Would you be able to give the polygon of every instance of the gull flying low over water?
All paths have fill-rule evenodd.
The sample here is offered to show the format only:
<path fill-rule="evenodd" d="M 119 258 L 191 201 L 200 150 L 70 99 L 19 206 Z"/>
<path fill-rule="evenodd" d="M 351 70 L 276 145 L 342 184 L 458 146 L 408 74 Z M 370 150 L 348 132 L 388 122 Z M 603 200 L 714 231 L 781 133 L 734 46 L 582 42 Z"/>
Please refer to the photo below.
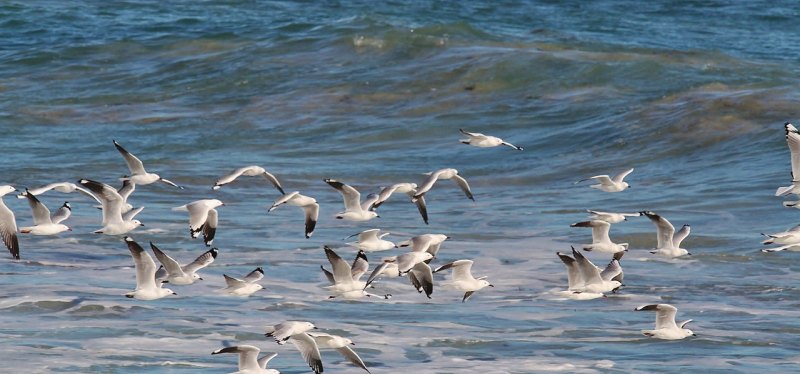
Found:
<path fill-rule="evenodd" d="M 128 236 L 125 236 L 124 239 L 126 243 L 134 261 L 136 273 L 136 287 L 134 291 L 124 295 L 129 298 L 135 298 L 141 300 L 155 300 L 170 295 L 177 295 L 171 290 L 166 288 L 162 288 L 162 283 L 157 283 L 155 278 L 156 270 L 155 263 L 152 258 L 141 246 Z"/>
<path fill-rule="evenodd" d="M 469 200 L 475 201 L 474 197 L 470 189 L 468 182 L 464 178 L 459 175 L 457 170 L 452 168 L 444 168 L 446 169 L 441 169 L 434 172 L 427 173 L 428 177 L 414 195 L 412 199 L 420 199 L 431 189 L 437 180 L 442 179 L 452 179 L 461 189 Z"/>
<path fill-rule="evenodd" d="M 197 238 L 202 230 L 204 242 L 206 246 L 210 246 L 214 239 L 218 222 L 218 214 L 215 208 L 225 205 L 219 199 L 201 199 L 188 204 L 173 208 L 174 211 L 189 211 L 189 222 L 190 234 L 192 238 Z"/>
<path fill-rule="evenodd" d="M 767 253 L 774 252 L 786 251 L 795 252 L 800 252 L 800 243 L 797 243 L 793 244 L 789 244 L 777 247 L 774 247 L 761 249 L 761 252 Z"/>
<path fill-rule="evenodd" d="M 488 286 L 491 287 L 495 287 L 487 281 L 485 275 L 484 277 L 474 278 L 471 272 L 471 268 L 473 264 L 472 260 L 463 259 L 455 261 L 439 267 L 432 272 L 435 273 L 452 268 L 452 277 L 451 282 L 442 284 L 442 287 L 452 288 L 461 291 L 465 292 L 462 302 L 464 302 L 470 298 L 475 292 Z"/>
<path fill-rule="evenodd" d="M 157 174 L 147 172 L 144 167 L 142 161 L 132 154 L 127 151 L 118 143 L 114 140 L 113 142 L 116 148 L 125 160 L 131 175 L 122 177 L 122 180 L 131 180 L 134 184 L 141 185 L 147 185 L 158 181 L 181 189 L 184 188 L 166 179 L 162 178 Z"/>
<path fill-rule="evenodd" d="M 237 179 L 240 176 L 262 176 L 274 186 L 281 194 L 285 194 L 285 193 L 280 183 L 276 177 L 259 166 L 253 165 L 239 168 L 217 180 L 212 189 L 217 190 L 222 186 L 230 183 Z"/>
<path fill-rule="evenodd" d="M 800 194 L 800 184 L 798 178 L 800 178 L 800 134 L 797 128 L 787 121 L 784 125 L 785 131 L 785 136 L 790 153 L 792 185 L 785 187 L 779 187 L 776 191 L 775 196 L 784 196 L 790 194 Z"/>
<path fill-rule="evenodd" d="M 150 242 L 151 248 L 158 260 L 163 266 L 157 271 L 156 276 L 157 281 L 163 282 L 167 282 L 178 285 L 186 285 L 194 283 L 197 280 L 203 280 L 196 272 L 205 267 L 213 263 L 218 254 L 218 248 L 213 248 L 205 252 L 196 258 L 192 263 L 182 266 L 175 260 Z"/>
<path fill-rule="evenodd" d="M 424 293 L 430 300 L 433 289 L 432 271 L 426 260 L 415 264 L 406 274 L 407 277 L 416 290 L 420 293 Z M 392 278 L 401 276 L 397 262 L 397 257 L 389 257 L 383 259 L 381 264 L 375 268 L 366 281 L 365 288 L 370 286 L 374 281 L 380 277 Z"/>
<path fill-rule="evenodd" d="M 796 245 L 800 245 L 800 224 L 785 231 L 772 234 L 766 234 L 762 233 L 762 235 L 768 238 L 761 243 L 765 245 L 773 244 Z"/>
<path fill-rule="evenodd" d="M 617 244 L 612 242 L 609 237 L 609 233 L 611 224 L 605 221 L 599 220 L 594 220 L 590 221 L 584 221 L 571 224 L 570 227 L 592 227 L 592 244 L 583 245 L 583 249 L 587 251 L 593 251 L 605 253 L 612 253 L 625 252 L 628 248 L 628 243 L 623 243 Z"/>
<path fill-rule="evenodd" d="M 102 228 L 93 232 L 95 233 L 113 235 L 125 234 L 135 228 L 143 225 L 140 221 L 133 219 L 137 214 L 142 211 L 143 207 L 133 209 L 123 214 L 124 199 L 115 188 L 107 184 L 85 179 L 81 179 L 78 183 L 91 191 L 101 200 L 102 206 Z"/>
<path fill-rule="evenodd" d="M 411 238 L 397 244 L 398 247 L 405 247 L 410 246 L 414 252 L 426 251 L 434 257 L 438 254 L 439 249 L 444 241 L 451 238 L 449 236 L 442 234 L 423 234 Z M 426 264 L 430 262 L 430 260 L 426 260 Z"/>
<path fill-rule="evenodd" d="M 337 214 L 336 218 L 357 221 L 364 221 L 372 219 L 378 216 L 376 212 L 371 210 L 374 202 L 378 199 L 378 195 L 370 195 L 362 204 L 360 192 L 348 185 L 332 179 L 324 179 L 325 182 L 340 192 L 343 197 L 345 207 L 345 211 Z"/>
<path fill-rule="evenodd" d="M 417 183 L 399 183 L 383 188 L 378 195 L 378 199 L 372 204 L 372 210 L 376 209 L 386 201 L 394 192 L 405 193 L 417 207 L 418 210 L 425 224 L 428 224 L 428 215 L 424 196 L 421 196 L 415 200 L 414 196 L 417 192 Z"/>
<path fill-rule="evenodd" d="M 313 323 L 304 321 L 286 321 L 276 325 L 267 327 L 264 335 L 268 337 L 272 337 L 279 345 L 283 345 L 290 338 L 296 335 L 305 334 L 307 331 L 318 328 Z M 321 362 L 320 367 L 321 369 Z"/>
<path fill-rule="evenodd" d="M 612 224 L 621 222 L 623 221 L 627 221 L 627 217 L 636 217 L 641 216 L 641 213 L 623 213 L 603 212 L 599 211 L 587 210 L 590 220 L 599 220 L 607 222 Z"/>
<path fill-rule="evenodd" d="M 9 193 L 17 191 L 16 189 L 9 185 L 2 185 L 0 188 L 0 236 L 3 242 L 10 252 L 14 259 L 20 259 L 19 247 L 17 233 L 17 227 L 14 213 L 7 207 L 2 199 L 2 197 Z"/>
<path fill-rule="evenodd" d="M 301 194 L 297 190 L 290 193 L 283 195 L 276 200 L 268 210 L 268 213 L 272 211 L 282 204 L 286 204 L 300 207 L 304 210 L 305 216 L 305 237 L 310 238 L 314 231 L 319 215 L 319 205 L 315 199 Z"/>
<path fill-rule="evenodd" d="M 358 235 L 358 240 L 355 242 L 350 242 L 346 244 L 356 247 L 355 248 L 369 252 L 388 250 L 399 247 L 392 242 L 382 238 L 390 234 L 389 232 L 381 233 L 381 229 L 370 229 L 357 234 L 353 234 L 347 238 Z"/>
<path fill-rule="evenodd" d="M 51 183 L 40 187 L 28 189 L 25 191 L 29 194 L 36 196 L 40 195 L 48 191 L 53 190 L 64 193 L 71 193 L 77 191 L 82 193 L 87 196 L 91 197 L 93 199 L 98 203 L 102 204 L 102 201 L 96 197 L 93 193 L 86 189 L 73 183 L 67 182 L 59 182 L 57 183 Z M 25 193 L 22 193 L 16 196 L 20 199 L 26 198 Z"/>
<path fill-rule="evenodd" d="M 657 246 L 651 253 L 669 257 L 677 257 L 685 255 L 692 255 L 686 249 L 680 248 L 682 241 L 689 235 L 691 228 L 688 224 L 682 226 L 680 230 L 676 232 L 674 226 L 666 219 L 650 211 L 643 211 L 641 214 L 648 217 L 657 229 Z"/>
<path fill-rule="evenodd" d="M 255 283 L 264 277 L 264 272 L 262 267 L 258 267 L 245 276 L 244 279 L 239 279 L 223 274 L 223 276 L 226 282 L 227 286 L 224 291 L 232 295 L 241 296 L 247 296 L 259 290 L 263 289 L 262 285 Z"/>
<path fill-rule="evenodd" d="M 351 265 L 345 261 L 329 247 L 325 246 L 324 249 L 328 260 L 331 264 L 333 271 L 329 272 L 322 265 L 320 267 L 332 285 L 325 288 L 337 293 L 328 297 L 331 298 L 341 297 L 345 299 L 357 299 L 363 297 L 379 296 L 365 292 L 367 284 L 359 279 L 368 271 L 368 261 L 363 250 L 359 252 Z M 382 295 L 383 298 L 388 299 L 392 295 Z"/>
<path fill-rule="evenodd" d="M 464 131 L 463 129 L 459 129 L 460 132 L 468 137 L 467 139 L 461 139 L 460 141 L 461 143 L 471 145 L 477 147 L 494 147 L 498 146 L 503 145 L 522 151 L 523 147 L 519 147 L 507 142 L 500 138 L 492 136 L 485 135 L 481 133 L 476 133 Z"/>
<path fill-rule="evenodd" d="M 690 329 L 686 329 L 685 326 L 692 321 L 691 319 L 684 321 L 679 324 L 676 323 L 675 319 L 677 308 L 669 304 L 652 304 L 642 306 L 635 308 L 635 311 L 656 311 L 656 324 L 654 330 L 642 330 L 642 333 L 647 336 L 668 340 L 676 340 L 683 339 L 690 336 L 697 336 Z"/>
<path fill-rule="evenodd" d="M 72 231 L 69 227 L 61 223 L 63 221 L 68 218 L 71 213 L 71 207 L 67 201 L 56 213 L 51 216 L 50 210 L 33 195 L 26 191 L 22 193 L 27 199 L 32 211 L 34 226 L 24 227 L 20 228 L 20 233 L 29 233 L 35 235 L 52 235 L 67 231 Z"/>
<path fill-rule="evenodd" d="M 595 179 L 599 184 L 590 185 L 591 188 L 599 189 L 606 192 L 620 192 L 630 187 L 628 183 L 622 180 L 635 169 L 631 168 L 617 175 L 612 178 L 607 175 L 598 175 L 577 181 L 576 184 L 589 180 Z"/>
<path fill-rule="evenodd" d="M 623 272 L 619 260 L 623 252 L 615 256 L 603 271 L 600 269 L 584 256 L 573 248 L 573 258 L 567 255 L 559 252 L 557 254 L 567 268 L 568 274 L 568 290 L 561 293 L 570 298 L 583 300 L 603 297 L 605 292 L 613 292 L 617 289 L 622 286 L 622 282 Z"/>
<path fill-rule="evenodd" d="M 274 369 L 268 369 L 267 365 L 270 360 L 277 356 L 277 353 L 271 353 L 259 358 L 260 349 L 251 345 L 241 345 L 237 346 L 234 346 L 222 348 L 214 351 L 212 355 L 227 353 L 238 353 L 238 371 L 231 374 L 280 374 L 280 372 Z"/>

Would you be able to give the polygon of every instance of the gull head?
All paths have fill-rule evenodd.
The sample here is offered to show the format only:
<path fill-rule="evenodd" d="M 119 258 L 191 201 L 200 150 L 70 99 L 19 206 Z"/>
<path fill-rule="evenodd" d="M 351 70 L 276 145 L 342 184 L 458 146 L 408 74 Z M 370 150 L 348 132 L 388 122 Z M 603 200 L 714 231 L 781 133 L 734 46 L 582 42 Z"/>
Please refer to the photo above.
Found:
<path fill-rule="evenodd" d="M 4 186 L 0 186 L 0 196 L 3 196 L 9 193 L 17 191 L 16 190 L 13 186 L 7 185 L 2 185 Z"/>
<path fill-rule="evenodd" d="M 478 284 L 479 288 L 484 288 L 488 286 L 491 287 L 495 287 L 486 280 L 482 279 L 480 280 L 478 280 Z"/>
<path fill-rule="evenodd" d="M 217 199 L 209 199 L 208 202 L 208 206 L 211 208 L 215 208 L 220 206 L 224 206 L 224 203 L 221 201 Z"/>

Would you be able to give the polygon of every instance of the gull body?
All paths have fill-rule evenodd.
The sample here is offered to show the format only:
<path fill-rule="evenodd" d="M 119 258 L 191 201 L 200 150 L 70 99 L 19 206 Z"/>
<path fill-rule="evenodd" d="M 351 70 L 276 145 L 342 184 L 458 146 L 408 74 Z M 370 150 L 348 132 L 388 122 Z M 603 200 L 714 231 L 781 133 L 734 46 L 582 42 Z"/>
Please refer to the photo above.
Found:
<path fill-rule="evenodd" d="M 675 318 L 677 312 L 677 308 L 669 304 L 652 304 L 638 307 L 634 310 L 639 311 L 656 311 L 656 324 L 654 330 L 641 330 L 644 335 L 660 339 L 671 340 L 676 340 L 683 339 L 690 336 L 696 336 L 690 329 L 684 328 L 692 319 L 681 322 L 680 324 L 676 323 Z"/>
<path fill-rule="evenodd" d="M 433 186 L 438 179 L 451 179 L 456 183 L 470 200 L 475 200 L 468 183 L 465 179 L 458 174 L 458 170 L 451 168 L 447 168 L 428 173 L 428 178 L 426 179 L 413 197 L 413 199 L 419 199 L 425 195 Z"/>
<path fill-rule="evenodd" d="M 800 244 L 800 224 L 785 231 L 772 234 L 761 234 L 768 237 L 761 243 L 767 245 L 770 244 L 783 244 L 785 245 Z"/>
<path fill-rule="evenodd" d="M 494 147 L 498 146 L 503 145 L 522 151 L 523 147 L 519 147 L 507 142 L 500 138 L 492 136 L 485 135 L 481 133 L 476 133 L 464 131 L 463 129 L 459 129 L 460 132 L 468 137 L 467 139 L 461 139 L 460 141 L 461 143 L 483 148 L 488 147 Z"/>
<path fill-rule="evenodd" d="M 33 195 L 26 192 L 22 193 L 27 199 L 32 211 L 34 226 L 24 227 L 19 228 L 21 233 L 29 233 L 35 235 L 52 235 L 71 230 L 68 226 L 60 223 L 69 216 L 71 209 L 68 202 L 65 202 L 63 206 L 68 209 L 59 209 L 60 215 L 55 215 L 51 216 L 50 210 Z"/>
<path fill-rule="evenodd" d="M 398 247 L 393 242 L 382 239 L 389 234 L 388 232 L 382 233 L 380 229 L 369 229 L 371 230 L 366 230 L 358 234 L 358 241 L 346 243 L 349 245 L 361 250 L 369 252 L 389 250 Z"/>
<path fill-rule="evenodd" d="M 301 194 L 297 191 L 293 191 L 293 192 L 283 195 L 276 200 L 268 210 L 269 213 L 282 204 L 286 204 L 300 207 L 304 210 L 305 216 L 305 237 L 310 238 L 314 231 L 319 215 L 319 205 L 315 199 Z"/>
<path fill-rule="evenodd" d="M 328 297 L 331 298 L 356 299 L 366 297 L 378 296 L 365 291 L 367 284 L 359 279 L 368 271 L 368 261 L 363 250 L 359 252 L 351 265 L 345 261 L 329 247 L 325 246 L 325 250 L 326 256 L 331 264 L 333 271 L 329 272 L 321 266 L 321 268 L 332 285 L 325 288 L 332 291 L 337 294 Z M 388 299 L 392 295 L 382 295 L 383 298 Z"/>
<path fill-rule="evenodd" d="M 604 293 L 616 291 L 622 284 L 623 271 L 619 262 L 622 252 L 614 257 L 604 271 L 600 269 L 584 256 L 573 248 L 573 257 L 557 252 L 557 254 L 567 268 L 568 274 L 569 291 L 583 293 L 587 294 L 578 298 L 595 298 L 603 296 Z"/>
<path fill-rule="evenodd" d="M 785 131 L 785 136 L 790 153 L 792 185 L 785 187 L 779 187 L 776 191 L 775 196 L 784 196 L 790 194 L 800 194 L 800 167 L 800 133 L 796 127 L 787 121 L 784 125 Z"/>
<path fill-rule="evenodd" d="M 339 191 L 343 198 L 345 207 L 345 211 L 337 214 L 336 218 L 354 221 L 366 221 L 378 217 L 377 213 L 372 210 L 373 203 L 377 200 L 377 196 L 373 195 L 362 203 L 360 193 L 354 188 L 348 185 L 332 179 L 323 179 L 327 184 Z"/>
<path fill-rule="evenodd" d="M 90 190 L 95 196 L 101 200 L 102 206 L 102 222 L 103 228 L 94 232 L 109 235 L 117 235 L 124 234 L 144 224 L 133 218 L 144 208 L 142 207 L 128 211 L 123 214 L 123 207 L 125 200 L 116 189 L 109 185 L 103 183 L 85 179 L 80 179 L 79 184 Z"/>
<path fill-rule="evenodd" d="M 611 224 L 606 221 L 600 220 L 594 220 L 590 221 L 585 221 L 572 224 L 569 227 L 588 227 L 592 228 L 592 244 L 583 245 L 583 249 L 587 251 L 593 251 L 612 254 L 626 251 L 628 248 L 628 243 L 624 243 L 616 244 L 611 241 L 609 235 Z"/>
<path fill-rule="evenodd" d="M 210 246 L 214 239 L 218 222 L 218 214 L 216 208 L 225 205 L 219 199 L 202 199 L 172 209 L 176 211 L 188 211 L 189 215 L 189 222 L 190 234 L 192 238 L 197 238 L 202 230 L 204 242 L 206 246 Z"/>
<path fill-rule="evenodd" d="M 238 360 L 238 368 L 240 370 L 231 374 L 280 374 L 280 372 L 274 369 L 268 369 L 267 365 L 270 360 L 277 356 L 277 353 L 271 353 L 259 358 L 260 349 L 251 345 L 240 345 L 238 346 L 234 346 L 222 348 L 212 352 L 212 355 L 227 353 L 237 353 L 239 357 Z"/>
<path fill-rule="evenodd" d="M 397 244 L 398 247 L 404 247 L 411 246 L 412 251 L 426 251 L 434 257 L 436 256 L 443 242 L 449 238 L 449 236 L 442 234 L 423 234 L 411 238 Z"/>
<path fill-rule="evenodd" d="M 20 259 L 20 253 L 17 232 L 16 220 L 14 214 L 5 204 L 2 197 L 8 194 L 16 191 L 16 189 L 9 185 L 0 185 L 0 237 L 14 259 Z"/>
<path fill-rule="evenodd" d="M 681 229 L 676 232 L 674 226 L 666 219 L 650 211 L 643 211 L 641 214 L 648 217 L 657 229 L 657 247 L 650 253 L 661 255 L 667 257 L 677 257 L 691 254 L 685 249 L 680 247 L 681 243 L 689 234 L 691 229 L 690 225 L 683 225 Z"/>
<path fill-rule="evenodd" d="M 194 283 L 197 280 L 203 280 L 196 272 L 209 265 L 214 261 L 218 254 L 218 248 L 213 248 L 205 252 L 199 256 L 191 263 L 182 266 L 175 260 L 150 242 L 150 246 L 156 257 L 163 266 L 157 271 L 156 276 L 157 281 L 180 285 L 186 285 Z"/>
<path fill-rule="evenodd" d="M 277 178 L 262 167 L 254 165 L 239 168 L 224 176 L 217 180 L 212 189 L 216 190 L 227 184 L 232 182 L 241 176 L 262 176 L 268 181 L 283 195 L 285 193 L 280 183 Z"/>
<path fill-rule="evenodd" d="M 474 278 L 471 272 L 471 268 L 473 264 L 472 260 L 463 259 L 465 260 L 458 260 L 448 264 L 439 267 L 432 272 L 435 273 L 452 268 L 452 277 L 451 282 L 442 284 L 442 286 L 455 289 L 460 291 L 465 292 L 462 302 L 464 302 L 470 298 L 475 292 L 488 286 L 493 287 L 484 277 Z"/>
<path fill-rule="evenodd" d="M 134 261 L 136 272 L 136 287 L 134 291 L 126 294 L 125 297 L 143 300 L 153 300 L 162 298 L 169 295 L 177 295 L 173 291 L 167 288 L 162 288 L 162 283 L 156 283 L 155 277 L 156 271 L 156 265 L 152 258 L 141 246 L 128 236 L 124 238 Z"/>
<path fill-rule="evenodd" d="M 578 265 L 573 257 L 557 252 L 557 254 L 564 264 L 567 270 L 568 288 L 566 291 L 561 291 L 558 293 L 570 299 L 581 300 L 589 300 L 606 296 L 602 293 L 596 292 L 585 292 L 584 282 Z"/>
<path fill-rule="evenodd" d="M 130 176 L 123 177 L 122 180 L 129 180 L 133 183 L 139 185 L 147 185 L 158 181 L 175 187 L 183 189 L 184 188 L 170 181 L 160 177 L 158 174 L 150 173 L 146 171 L 141 160 L 126 150 L 117 142 L 113 141 L 115 147 L 123 157 L 130 172 Z"/>
<path fill-rule="evenodd" d="M 630 187 L 631 186 L 623 179 L 635 169 L 631 168 L 617 175 L 612 178 L 608 175 L 598 175 L 580 180 L 575 184 L 585 181 L 593 179 L 600 183 L 591 185 L 589 187 L 601 190 L 605 192 L 620 192 Z"/>
<path fill-rule="evenodd" d="M 320 349 L 334 349 L 350 362 L 370 373 L 363 361 L 358 355 L 350 346 L 355 344 L 350 339 L 325 333 L 315 332 L 307 332 L 306 334 L 310 336 L 315 342 L 319 350 Z"/>
<path fill-rule="evenodd" d="M 239 296 L 248 296 L 264 287 L 256 282 L 263 278 L 264 272 L 262 267 L 259 267 L 249 273 L 242 279 L 231 277 L 225 274 L 223 274 L 227 287 L 223 290 L 229 294 Z"/>

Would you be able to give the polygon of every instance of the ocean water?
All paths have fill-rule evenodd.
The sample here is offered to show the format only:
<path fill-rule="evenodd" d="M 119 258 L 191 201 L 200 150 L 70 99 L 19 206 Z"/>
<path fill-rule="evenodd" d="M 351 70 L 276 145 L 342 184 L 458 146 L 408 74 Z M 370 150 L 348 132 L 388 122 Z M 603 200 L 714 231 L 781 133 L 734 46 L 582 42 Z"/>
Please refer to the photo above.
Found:
<path fill-rule="evenodd" d="M 310 372 L 293 346 L 279 346 L 262 335 L 265 327 L 288 319 L 312 321 L 323 330 L 350 337 L 372 373 L 511 373 L 800 372 L 797 253 L 760 253 L 761 232 L 778 232 L 797 224 L 798 211 L 782 207 L 773 191 L 789 182 L 789 157 L 781 124 L 798 119 L 798 9 L 793 2 L 496 1 L 483 3 L 327 1 L 323 2 L 133 1 L 7 1 L 0 8 L 0 128 L 4 138 L 0 182 L 21 188 L 88 178 L 114 184 L 128 170 L 111 143 L 116 139 L 153 171 L 186 187 L 183 191 L 164 185 L 139 186 L 130 200 L 147 208 L 137 217 L 147 225 L 129 234 L 142 244 L 152 241 L 179 260 L 190 261 L 206 248 L 188 235 L 185 215 L 170 208 L 204 197 L 224 200 L 215 244 L 221 251 L 215 263 L 202 271 L 204 280 L 191 286 L 172 286 L 179 296 L 146 302 L 122 297 L 135 286 L 131 257 L 121 237 L 95 235 L 101 216 L 86 197 L 49 192 L 40 198 L 53 209 L 68 199 L 73 206 L 72 231 L 52 237 L 20 236 L 22 261 L 0 260 L 0 355 L 4 372 L 211 373 L 236 371 L 236 356 L 209 354 L 224 345 L 249 344 L 280 353 L 269 365 L 286 373 Z M 463 304 L 460 293 L 437 287 L 430 301 L 397 278 L 378 282 L 374 293 L 392 293 L 392 299 L 329 300 L 319 265 L 328 265 L 321 246 L 330 245 L 348 260 L 356 253 L 341 239 L 368 227 L 385 229 L 396 242 L 427 232 L 449 235 L 433 265 L 466 258 L 475 260 L 473 274 L 487 277 L 496 287 L 481 290 Z M 612 240 L 631 243 L 623 261 L 625 285 L 618 294 L 592 301 L 561 301 L 551 292 L 566 289 L 566 271 L 555 253 L 591 241 L 589 230 L 568 226 L 585 218 L 584 209 L 620 211 L 655 210 L 678 226 L 691 223 L 692 233 L 683 245 L 694 255 L 677 259 L 656 258 L 647 251 L 655 245 L 655 227 L 643 217 L 612 226 Z M 396 182 L 422 182 L 425 171 L 456 167 L 472 186 L 476 202 L 470 202 L 450 181 L 440 181 L 427 196 L 431 224 L 425 226 L 412 205 L 395 197 L 380 208 L 380 218 L 361 224 L 334 219 L 343 208 L 340 195 L 321 180 L 334 177 L 367 193 Z M 278 193 L 263 181 L 245 178 L 214 192 L 209 188 L 219 176 L 249 163 L 263 166 L 281 180 L 285 189 L 316 197 L 322 208 L 314 237 L 305 240 L 301 210 L 289 206 L 265 213 Z M 654 314 L 634 311 L 635 306 L 657 302 L 673 303 L 698 336 L 678 342 L 653 340 L 639 332 L 653 327 Z M 223 274 L 241 277 L 259 265 L 265 267 L 264 290 L 246 298 L 223 296 Z M 610 195 L 573 182 L 597 174 L 613 174 L 632 167 L 629 191 Z M 474 148 L 458 143 L 460 129 L 497 135 L 526 149 Z M 331 351 L 323 351 L 325 372 L 362 372 Z M 22 227 L 32 224 L 27 203 L 10 195 L 4 198 Z M 373 264 L 400 250 L 367 254 Z M 593 262 L 604 266 L 607 255 L 588 253 Z"/>

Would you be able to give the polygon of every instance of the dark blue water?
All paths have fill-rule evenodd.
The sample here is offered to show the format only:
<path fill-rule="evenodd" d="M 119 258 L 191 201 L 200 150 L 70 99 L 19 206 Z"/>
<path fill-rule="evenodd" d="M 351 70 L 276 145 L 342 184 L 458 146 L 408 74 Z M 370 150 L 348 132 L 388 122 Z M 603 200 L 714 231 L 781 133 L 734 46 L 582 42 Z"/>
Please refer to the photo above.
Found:
<path fill-rule="evenodd" d="M 349 336 L 373 373 L 413 370 L 435 373 L 624 372 L 790 372 L 797 369 L 797 253 L 760 253 L 760 232 L 779 232 L 796 224 L 797 211 L 782 207 L 774 189 L 789 184 L 789 157 L 781 124 L 798 118 L 798 9 L 791 2 L 499 2 L 465 4 L 432 2 L 293 2 L 19 1 L 0 4 L 0 126 L 4 141 L 0 183 L 22 187 L 89 178 L 115 184 L 127 171 L 111 140 L 115 139 L 144 161 L 147 168 L 186 187 L 140 186 L 131 199 L 146 208 L 138 217 L 147 225 L 130 234 L 141 243 L 152 241 L 184 262 L 206 249 L 188 236 L 185 215 L 170 208 L 203 198 L 220 198 L 219 259 L 203 272 L 204 282 L 175 288 L 180 296 L 148 302 L 123 298 L 135 286 L 132 262 L 122 238 L 96 235 L 101 215 L 85 197 L 51 192 L 40 198 L 53 209 L 67 199 L 73 204 L 72 231 L 53 237 L 20 236 L 22 261 L 0 261 L 3 291 L 0 297 L 0 354 L 9 370 L 31 372 L 231 372 L 237 359 L 209 354 L 226 344 L 251 344 L 280 354 L 270 365 L 286 373 L 309 372 L 295 348 L 278 346 L 262 336 L 265 327 L 288 319 L 311 320 L 327 332 Z M 329 301 L 318 266 L 327 264 L 321 245 L 332 245 L 348 260 L 355 253 L 341 238 L 370 227 L 387 230 L 395 242 L 423 233 L 449 234 L 435 264 L 466 258 L 475 260 L 474 275 L 486 275 L 493 284 L 462 305 L 460 292 L 437 288 L 431 301 L 413 291 L 403 280 L 384 280 L 375 293 L 392 292 L 392 300 Z M 655 258 L 646 251 L 655 245 L 654 226 L 639 218 L 612 227 L 611 239 L 632 245 L 623 262 L 626 288 L 613 297 L 582 302 L 558 300 L 551 291 L 566 289 L 566 272 L 554 252 L 590 241 L 588 230 L 568 227 L 588 210 L 655 211 L 694 230 L 684 244 L 694 255 L 672 260 Z M 455 167 L 471 184 L 477 202 L 472 203 L 449 181 L 439 182 L 428 196 L 431 225 L 424 225 L 412 205 L 395 199 L 380 207 L 381 218 L 363 224 L 336 220 L 342 198 L 321 180 L 335 177 L 368 193 L 395 182 L 422 182 L 424 171 Z M 301 210 L 292 206 L 265 213 L 277 196 L 272 187 L 251 177 L 212 192 L 213 181 L 230 170 L 250 164 L 261 165 L 281 179 L 285 189 L 316 197 L 322 208 L 313 239 L 303 238 Z M 654 315 L 632 309 L 653 301 L 677 305 L 679 319 L 692 319 L 697 337 L 678 342 L 655 341 L 639 334 L 653 325 Z M 246 299 L 222 295 L 223 274 L 242 277 L 258 265 L 265 268 L 264 290 Z M 632 167 L 631 190 L 611 195 L 572 182 L 595 174 L 613 174 Z M 474 148 L 459 144 L 458 128 L 499 136 L 526 149 Z M 9 195 L 4 198 L 22 227 L 32 224 L 28 204 Z M 332 351 L 324 351 L 325 371 L 359 372 Z M 373 264 L 400 250 L 368 255 Z M 597 265 L 609 261 L 603 254 L 588 254 Z"/>

